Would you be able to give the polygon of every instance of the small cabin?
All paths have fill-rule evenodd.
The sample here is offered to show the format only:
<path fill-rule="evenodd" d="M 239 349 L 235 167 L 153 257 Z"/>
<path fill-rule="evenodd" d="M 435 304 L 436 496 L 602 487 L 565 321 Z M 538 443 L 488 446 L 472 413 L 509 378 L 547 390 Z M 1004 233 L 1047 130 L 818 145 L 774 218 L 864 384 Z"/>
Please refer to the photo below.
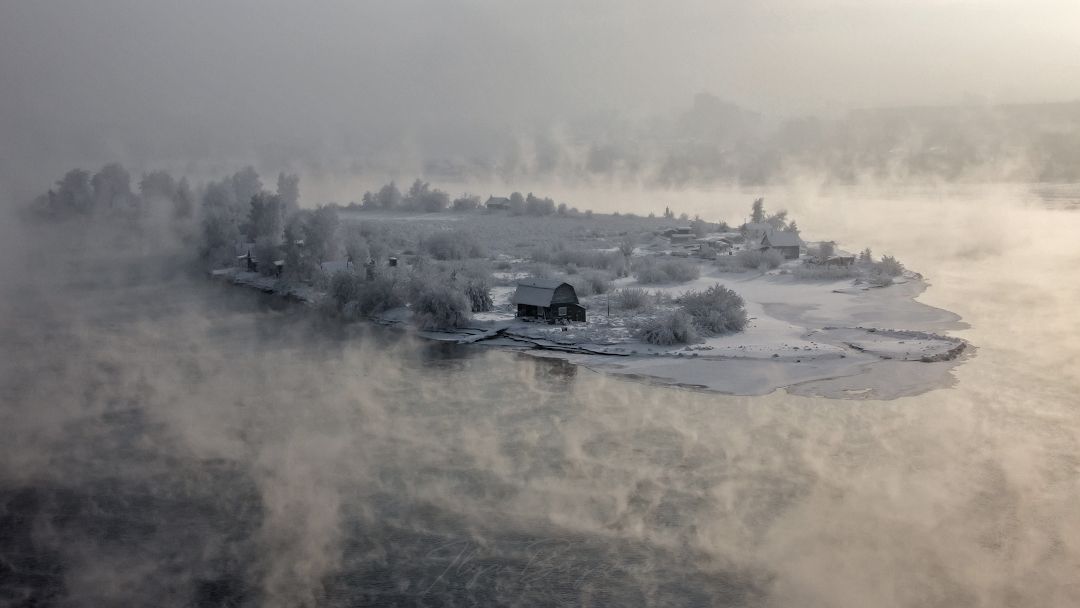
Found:
<path fill-rule="evenodd" d="M 574 287 L 568 283 L 549 279 L 526 279 L 518 282 L 512 302 L 516 307 L 516 314 L 518 318 L 546 320 L 550 323 L 571 321 L 586 322 L 586 308 L 580 305 Z"/>
<path fill-rule="evenodd" d="M 768 250 L 773 249 L 780 252 L 785 259 L 798 259 L 800 254 L 801 240 L 797 233 L 789 231 L 772 231 L 766 233 L 761 240 L 761 250 Z"/>

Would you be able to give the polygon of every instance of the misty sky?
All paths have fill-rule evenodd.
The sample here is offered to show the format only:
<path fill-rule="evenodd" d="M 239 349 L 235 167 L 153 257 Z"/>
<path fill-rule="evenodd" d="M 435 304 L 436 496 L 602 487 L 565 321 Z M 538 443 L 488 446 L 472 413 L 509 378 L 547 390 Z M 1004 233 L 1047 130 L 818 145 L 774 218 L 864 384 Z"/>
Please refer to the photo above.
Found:
<path fill-rule="evenodd" d="M 593 114 L 652 115 L 686 107 L 700 90 L 772 114 L 815 112 L 859 106 L 958 102 L 962 100 L 1027 101 L 1080 99 L 1080 3 L 1063 0 L 802 0 L 658 2 L 629 0 L 518 2 L 205 2 L 159 3 L 131 0 L 28 2 L 0 0 L 0 144 L 1 180 L 48 164 L 50 176 L 74 164 L 94 166 L 108 160 L 191 162 L 212 157 L 227 162 L 268 155 L 283 162 L 340 150 L 438 134 L 438 141 L 533 126 Z"/>

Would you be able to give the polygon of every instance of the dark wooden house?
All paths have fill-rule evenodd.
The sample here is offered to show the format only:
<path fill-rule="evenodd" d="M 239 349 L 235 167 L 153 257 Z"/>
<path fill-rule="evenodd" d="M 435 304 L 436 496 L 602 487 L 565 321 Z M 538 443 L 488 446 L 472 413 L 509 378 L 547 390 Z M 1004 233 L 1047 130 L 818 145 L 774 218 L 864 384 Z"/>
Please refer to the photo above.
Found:
<path fill-rule="evenodd" d="M 780 252 L 785 259 L 798 259 L 800 254 L 801 240 L 796 232 L 785 231 L 771 231 L 765 233 L 761 240 L 761 249 L 765 250 L 774 249 Z"/>
<path fill-rule="evenodd" d="M 546 279 L 526 279 L 519 282 L 512 301 L 516 307 L 516 316 L 520 318 L 529 318 L 542 319 L 552 323 L 559 321 L 586 322 L 586 309 L 580 305 L 574 289 L 570 284 L 556 280 Z"/>

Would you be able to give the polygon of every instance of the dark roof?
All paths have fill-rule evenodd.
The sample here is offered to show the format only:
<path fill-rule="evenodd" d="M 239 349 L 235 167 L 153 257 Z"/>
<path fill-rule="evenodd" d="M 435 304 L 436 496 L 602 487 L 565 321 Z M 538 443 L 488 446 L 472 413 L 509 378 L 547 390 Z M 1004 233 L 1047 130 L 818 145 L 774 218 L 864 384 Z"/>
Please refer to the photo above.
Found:
<path fill-rule="evenodd" d="M 765 234 L 762 240 L 762 245 L 767 240 L 769 245 L 775 247 L 797 247 L 801 245 L 801 240 L 797 233 L 789 231 L 770 231 Z"/>
<path fill-rule="evenodd" d="M 522 304 L 546 307 L 550 306 L 556 290 L 561 286 L 567 284 L 562 281 L 550 279 L 525 279 L 518 282 L 518 285 L 512 301 L 515 304 Z"/>

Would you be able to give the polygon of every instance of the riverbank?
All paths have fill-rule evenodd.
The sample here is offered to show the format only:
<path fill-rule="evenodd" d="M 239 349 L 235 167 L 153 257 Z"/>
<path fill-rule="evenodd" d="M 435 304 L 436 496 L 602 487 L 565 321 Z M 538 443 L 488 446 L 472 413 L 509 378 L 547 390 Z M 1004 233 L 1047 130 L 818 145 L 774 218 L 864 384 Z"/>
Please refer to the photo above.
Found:
<path fill-rule="evenodd" d="M 784 271 L 731 273 L 712 268 L 695 281 L 655 288 L 673 297 L 717 283 L 725 284 L 743 297 L 750 320 L 743 332 L 711 337 L 692 345 L 658 346 L 636 341 L 631 330 L 633 319 L 591 310 L 589 323 L 556 326 L 517 319 L 508 303 L 500 301 L 493 312 L 480 314 L 468 326 L 451 330 L 414 330 L 422 339 L 501 348 L 543 357 L 557 357 L 593 370 L 632 379 L 735 395 L 760 395 L 783 389 L 796 393 L 848 399 L 889 399 L 918 394 L 950 385 L 952 371 L 970 351 L 968 343 L 945 332 L 968 327 L 957 315 L 916 301 L 928 285 L 920 275 L 909 272 L 888 287 L 874 288 L 850 280 L 805 282 Z M 322 295 L 310 286 L 293 287 L 275 279 L 233 269 L 212 272 L 214 278 L 315 306 Z M 408 308 L 395 308 L 370 319 L 377 324 L 414 331 Z M 633 279 L 621 279 L 622 286 L 633 286 Z"/>

